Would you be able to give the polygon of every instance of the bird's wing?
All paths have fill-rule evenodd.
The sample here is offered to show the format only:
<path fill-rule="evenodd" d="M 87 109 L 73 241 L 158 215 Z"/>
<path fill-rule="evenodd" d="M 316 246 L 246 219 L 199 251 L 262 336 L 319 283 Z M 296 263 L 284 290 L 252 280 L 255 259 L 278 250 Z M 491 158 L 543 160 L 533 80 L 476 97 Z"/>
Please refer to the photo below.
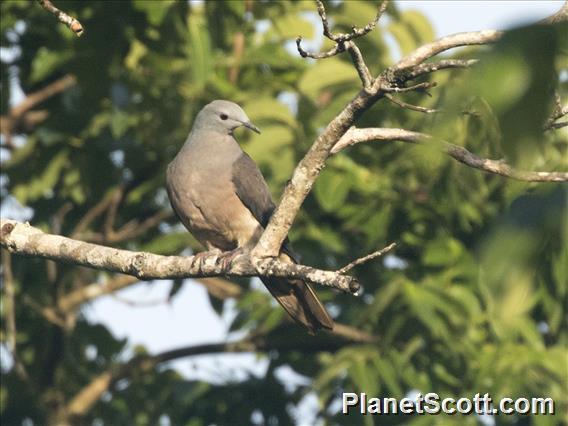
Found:
<path fill-rule="evenodd" d="M 244 153 L 233 163 L 232 170 L 232 181 L 235 187 L 236 194 L 245 206 L 262 226 L 265 228 L 275 208 L 269 189 L 258 167 L 248 154 Z"/>

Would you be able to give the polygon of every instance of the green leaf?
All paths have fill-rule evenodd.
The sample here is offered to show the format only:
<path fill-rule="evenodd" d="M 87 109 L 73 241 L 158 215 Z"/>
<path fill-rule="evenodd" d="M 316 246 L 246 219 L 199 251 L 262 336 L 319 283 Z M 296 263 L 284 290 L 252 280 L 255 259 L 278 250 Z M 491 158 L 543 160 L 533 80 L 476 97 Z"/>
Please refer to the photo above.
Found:
<path fill-rule="evenodd" d="M 65 149 L 56 154 L 44 170 L 39 176 L 34 177 L 26 183 L 17 184 L 13 190 L 13 194 L 20 203 L 25 206 L 28 201 L 33 201 L 48 194 L 48 191 L 54 187 L 58 180 L 63 169 L 67 164 L 69 151 Z"/>
<path fill-rule="evenodd" d="M 169 9 L 176 1 L 170 0 L 151 1 L 145 0 L 133 0 L 133 7 L 138 10 L 145 13 L 149 23 L 154 26 L 158 26 L 161 24 Z"/>
<path fill-rule="evenodd" d="M 461 257 L 464 251 L 463 247 L 460 242 L 452 238 L 446 237 L 448 238 L 440 238 L 432 242 L 427 245 L 423 257 L 423 261 L 425 265 L 432 266 L 441 266 L 453 264 Z"/>
<path fill-rule="evenodd" d="M 315 100 L 322 90 L 340 84 L 357 81 L 357 76 L 353 66 L 336 58 L 331 58 L 325 61 L 319 61 L 312 67 L 305 72 L 299 82 L 298 87 L 300 91 L 313 100 Z"/>
<path fill-rule="evenodd" d="M 319 177 L 314 186 L 314 194 L 320 205 L 325 211 L 331 212 L 336 210 L 341 207 L 344 203 L 350 190 L 351 184 L 350 180 L 343 175 L 326 169 Z"/>
<path fill-rule="evenodd" d="M 30 83 L 36 83 L 43 80 L 57 70 L 70 59 L 74 54 L 70 51 L 52 51 L 47 48 L 42 46 L 38 50 L 33 60 L 30 78 Z"/>
<path fill-rule="evenodd" d="M 409 10 L 402 13 L 398 21 L 394 21 L 387 26 L 388 30 L 397 41 L 401 50 L 404 55 L 408 54 L 421 45 L 434 39 L 434 31 L 428 19 L 420 12 L 413 10 Z"/>
<path fill-rule="evenodd" d="M 189 64 L 191 71 L 192 81 L 194 85 L 194 91 L 198 92 L 204 89 L 212 73 L 211 42 L 204 17 L 200 15 L 192 14 L 187 21 L 187 25 L 189 41 L 189 46 L 185 48 Z"/>
<path fill-rule="evenodd" d="M 269 182 L 281 183 L 290 178 L 294 167 L 293 151 L 288 146 L 294 139 L 294 134 L 288 126 L 278 125 L 268 125 L 263 127 L 261 135 L 254 134 L 250 136 L 250 141 L 244 146 L 244 150 L 257 162 L 263 171 L 268 168 L 269 176 L 265 176 Z M 277 158 L 278 162 L 273 161 Z"/>
<path fill-rule="evenodd" d="M 280 102 L 272 98 L 259 98 L 248 102 L 244 108 L 252 122 L 260 126 L 263 121 L 274 122 L 285 124 L 292 128 L 296 127 L 297 123 L 289 108 Z"/>
<path fill-rule="evenodd" d="M 118 139 L 123 136 L 132 124 L 130 116 L 126 111 L 117 110 L 111 115 L 110 128 L 113 138 Z"/>
<path fill-rule="evenodd" d="M 129 52 L 125 59 L 125 65 L 128 69 L 132 70 L 136 69 L 141 59 L 148 53 L 148 49 L 143 43 L 138 40 L 134 40 L 131 44 Z"/>
<path fill-rule="evenodd" d="M 310 21 L 297 14 L 288 14 L 275 20 L 275 28 L 282 38 L 286 39 L 291 38 L 295 38 L 299 36 L 310 39 L 314 37 L 314 27 Z"/>

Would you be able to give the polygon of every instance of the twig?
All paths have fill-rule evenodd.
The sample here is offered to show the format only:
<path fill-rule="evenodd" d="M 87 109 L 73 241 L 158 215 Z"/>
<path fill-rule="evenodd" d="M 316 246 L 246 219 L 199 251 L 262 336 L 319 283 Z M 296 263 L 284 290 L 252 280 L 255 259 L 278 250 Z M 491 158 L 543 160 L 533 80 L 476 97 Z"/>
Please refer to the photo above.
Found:
<path fill-rule="evenodd" d="M 157 212 L 142 222 L 134 221 L 126 224 L 118 230 L 111 233 L 106 241 L 110 242 L 120 242 L 137 237 L 144 234 L 151 229 L 158 225 L 163 221 L 173 215 L 173 211 L 164 209 Z"/>
<path fill-rule="evenodd" d="M 416 66 L 404 75 L 405 80 L 411 80 L 423 75 L 446 69 L 464 68 L 468 68 L 478 63 L 478 59 L 471 59 L 467 60 L 461 59 L 448 59 L 435 62 L 422 63 Z"/>
<path fill-rule="evenodd" d="M 67 263 L 131 275 L 143 280 L 220 276 L 224 275 L 235 276 L 270 276 L 300 279 L 309 282 L 332 287 L 350 293 L 356 292 L 360 286 L 357 280 L 351 277 L 302 265 L 282 263 L 275 259 L 258 259 L 246 252 L 236 255 L 228 267 L 222 264 L 223 252 L 212 252 L 199 256 L 182 257 L 176 256 L 162 256 L 149 253 L 128 251 L 88 243 L 60 236 L 47 234 L 32 226 L 8 219 L 0 219 L 0 245 L 13 253 L 44 258 Z"/>
<path fill-rule="evenodd" d="M 40 5 L 46 10 L 54 15 L 59 21 L 65 25 L 79 37 L 83 35 L 84 30 L 80 22 L 66 13 L 62 11 L 53 5 L 50 0 L 37 0 Z"/>
<path fill-rule="evenodd" d="M 339 43 L 329 50 L 325 52 L 317 53 L 312 53 L 305 50 L 301 47 L 302 37 L 298 36 L 296 40 L 297 49 L 300 55 L 304 58 L 308 57 L 314 59 L 323 59 L 331 57 L 337 55 L 337 54 L 345 51 L 345 47 L 344 43 Z"/>
<path fill-rule="evenodd" d="M 151 307 L 161 305 L 167 305 L 169 301 L 168 297 L 159 299 L 142 301 L 136 300 L 132 300 L 128 298 L 119 295 L 113 292 L 109 295 L 117 301 L 131 307 Z"/>
<path fill-rule="evenodd" d="M 116 291 L 132 285 L 140 281 L 135 277 L 126 275 L 122 275 L 112 279 L 110 279 L 102 283 L 93 283 L 72 291 L 58 299 L 57 306 L 61 312 L 68 313 L 72 311 L 84 303 L 96 298 Z"/>
<path fill-rule="evenodd" d="M 357 259 L 351 262 L 338 270 L 337 269 L 337 273 L 344 274 L 350 270 L 357 266 L 365 263 L 377 257 L 382 256 L 390 251 L 398 245 L 396 243 L 392 243 L 382 249 L 365 256 Z"/>
<path fill-rule="evenodd" d="M 439 110 L 413 105 L 400 100 L 388 93 L 384 95 L 388 100 L 397 105 L 403 108 L 411 110 L 428 114 L 439 112 Z"/>
<path fill-rule="evenodd" d="M 565 122 L 559 122 L 553 123 L 547 126 L 544 130 L 549 131 L 547 130 L 560 129 L 566 127 L 568 127 L 568 121 L 563 121 Z"/>
<path fill-rule="evenodd" d="M 353 42 L 350 41 L 346 43 L 346 47 L 352 59 L 352 61 L 357 71 L 364 88 L 370 88 L 373 83 L 373 78 L 369 70 L 359 49 Z"/>
<path fill-rule="evenodd" d="M 429 135 L 402 129 L 384 128 L 372 128 L 358 129 L 354 127 L 348 131 L 332 149 L 332 153 L 336 153 L 347 147 L 361 142 L 378 141 L 401 141 L 411 143 L 421 144 L 426 141 L 437 146 L 445 153 L 456 160 L 468 166 L 491 173 L 511 178 L 517 180 L 531 182 L 564 182 L 568 181 L 568 172 L 551 172 L 519 171 L 502 161 L 482 158 L 472 153 L 463 147 L 443 141 L 438 141 L 434 139 Z"/>
<path fill-rule="evenodd" d="M 123 186 L 119 186 L 108 193 L 94 206 L 90 209 L 86 213 L 77 224 L 71 234 L 71 238 L 76 238 L 82 234 L 89 226 L 94 220 L 108 209 L 114 198 L 116 193 L 123 191 Z"/>
<path fill-rule="evenodd" d="M 381 86 L 381 91 L 389 93 L 391 92 L 398 93 L 403 93 L 413 91 L 420 91 L 424 92 L 429 89 L 437 86 L 437 82 L 423 82 L 408 87 L 388 86 Z"/>
<path fill-rule="evenodd" d="M 103 226 L 103 234 L 106 240 L 109 236 L 113 234 L 114 226 L 119 205 L 122 200 L 124 195 L 125 189 L 124 185 L 120 185 L 117 189 L 112 196 L 108 207 L 106 211 L 106 215 Z"/>
<path fill-rule="evenodd" d="M 555 121 L 567 115 L 568 115 L 568 105 L 563 106 L 559 93 L 555 93 L 555 106 L 550 117 L 547 120 L 544 126 L 543 125 L 544 130 L 548 130 L 564 127 L 563 123 L 554 123 Z M 558 128 L 558 124 L 560 125 Z"/>
<path fill-rule="evenodd" d="M 235 33 L 233 40 L 233 53 L 232 55 L 233 63 L 229 70 L 228 79 L 231 84 L 236 84 L 238 79 L 240 62 L 243 55 L 245 44 L 245 35 L 241 30 Z"/>
<path fill-rule="evenodd" d="M 330 30 L 325 8 L 321 0 L 316 0 L 318 13 L 322 22 L 324 36 L 335 42 L 335 46 L 327 51 L 319 53 L 312 53 L 303 49 L 301 45 L 302 38 L 300 35 L 296 40 L 297 49 L 302 58 L 322 59 L 331 57 L 347 50 L 350 54 L 351 58 L 365 89 L 369 90 L 373 83 L 373 79 L 359 49 L 352 40 L 365 35 L 374 29 L 383 13 L 384 13 L 388 5 L 388 0 L 383 1 L 379 7 L 377 14 L 374 20 L 362 28 L 353 27 L 351 33 L 332 33 Z"/>
<path fill-rule="evenodd" d="M 324 36 L 337 43 L 345 42 L 365 35 L 374 29 L 383 13 L 385 12 L 388 5 L 388 0 L 383 1 L 379 7 L 375 19 L 362 28 L 352 27 L 352 31 L 349 33 L 339 33 L 335 34 L 330 31 L 329 25 L 326 14 L 325 6 L 321 0 L 316 0 L 318 13 L 322 22 Z"/>
<path fill-rule="evenodd" d="M 0 117 L 0 133 L 6 137 L 6 145 L 13 147 L 11 140 L 12 135 L 19 132 L 21 128 L 30 129 L 48 117 L 48 111 L 31 111 L 32 108 L 55 95 L 60 93 L 73 86 L 77 83 L 76 77 L 70 74 L 68 74 L 37 91 L 29 94 L 16 106 L 11 108 L 8 114 Z"/>
<path fill-rule="evenodd" d="M 47 321 L 62 328 L 67 328 L 67 324 L 53 309 L 46 307 L 42 306 L 34 300 L 28 295 L 24 294 L 22 298 L 23 303 L 31 308 L 43 317 Z"/>

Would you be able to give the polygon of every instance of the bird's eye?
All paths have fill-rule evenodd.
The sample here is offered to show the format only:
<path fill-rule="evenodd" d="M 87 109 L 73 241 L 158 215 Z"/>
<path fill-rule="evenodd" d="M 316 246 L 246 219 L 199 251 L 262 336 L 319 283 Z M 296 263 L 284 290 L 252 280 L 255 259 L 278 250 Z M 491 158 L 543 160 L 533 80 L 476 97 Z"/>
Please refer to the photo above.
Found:
<path fill-rule="evenodd" d="M 228 115 L 227 115 L 223 113 L 221 114 L 220 115 L 221 120 L 226 120 L 228 119 Z"/>

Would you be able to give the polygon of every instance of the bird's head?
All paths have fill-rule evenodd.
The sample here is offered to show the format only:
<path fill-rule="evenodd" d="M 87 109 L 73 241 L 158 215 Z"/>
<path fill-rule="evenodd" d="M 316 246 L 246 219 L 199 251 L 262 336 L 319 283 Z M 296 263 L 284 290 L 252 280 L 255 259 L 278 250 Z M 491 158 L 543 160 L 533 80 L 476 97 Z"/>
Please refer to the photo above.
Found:
<path fill-rule="evenodd" d="M 215 100 L 205 106 L 198 115 L 194 126 L 198 126 L 202 128 L 209 128 L 229 133 L 231 133 L 237 128 L 243 126 L 260 134 L 260 129 L 251 123 L 249 118 L 241 107 L 235 103 L 224 100 Z"/>

